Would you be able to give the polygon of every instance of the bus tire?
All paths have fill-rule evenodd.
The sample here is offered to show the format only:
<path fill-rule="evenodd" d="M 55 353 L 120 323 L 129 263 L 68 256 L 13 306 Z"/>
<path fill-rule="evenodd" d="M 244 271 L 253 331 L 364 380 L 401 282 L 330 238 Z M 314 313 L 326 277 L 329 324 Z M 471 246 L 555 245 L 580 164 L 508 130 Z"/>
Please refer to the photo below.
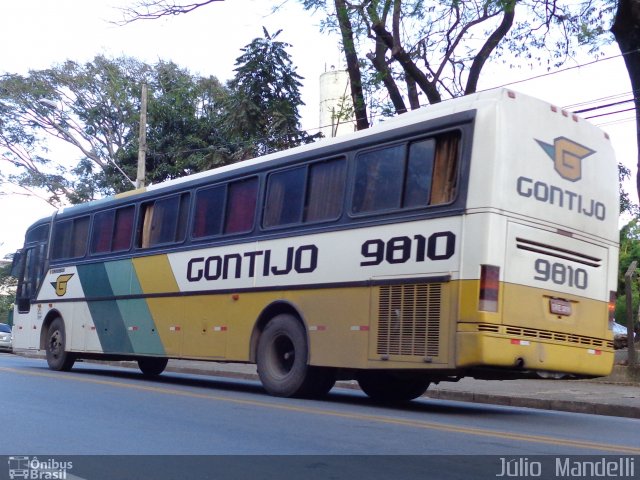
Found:
<path fill-rule="evenodd" d="M 387 403 L 406 402 L 422 396 L 426 391 L 430 382 L 424 375 L 420 375 L 405 373 L 363 370 L 357 374 L 357 380 L 360 387 L 373 401 Z"/>
<path fill-rule="evenodd" d="M 152 357 L 146 357 L 144 358 L 140 358 L 137 360 L 138 366 L 144 376 L 157 376 L 161 374 L 165 369 L 168 362 L 168 358 Z"/>
<path fill-rule="evenodd" d="M 45 345 L 46 357 L 49 368 L 56 371 L 68 371 L 72 368 L 75 361 L 75 355 L 66 351 L 66 335 L 64 321 L 59 316 L 53 320 L 48 329 Z"/>
<path fill-rule="evenodd" d="M 333 385 L 327 377 L 321 387 L 316 380 L 323 376 L 323 370 L 308 365 L 308 346 L 304 326 L 296 317 L 290 314 L 280 314 L 271 319 L 262 333 L 258 342 L 257 357 L 257 372 L 264 387 L 271 395 L 283 397 L 305 397 L 310 395 L 326 393 Z"/>

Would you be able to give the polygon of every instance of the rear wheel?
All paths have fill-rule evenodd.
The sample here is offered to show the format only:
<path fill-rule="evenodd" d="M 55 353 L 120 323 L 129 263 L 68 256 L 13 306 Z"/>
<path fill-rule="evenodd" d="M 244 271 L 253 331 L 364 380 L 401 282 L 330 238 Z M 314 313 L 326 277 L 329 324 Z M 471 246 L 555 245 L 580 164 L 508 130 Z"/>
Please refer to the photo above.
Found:
<path fill-rule="evenodd" d="M 156 376 L 161 374 L 165 369 L 169 360 L 166 358 L 149 357 L 147 358 L 139 358 L 137 361 L 140 371 L 146 376 Z"/>
<path fill-rule="evenodd" d="M 308 346 L 304 326 L 295 316 L 288 314 L 282 314 L 273 318 L 266 326 L 259 340 L 257 354 L 257 372 L 264 387 L 271 395 L 286 397 L 319 397 L 328 393 L 335 383 L 335 370 L 329 368 L 308 366 Z"/>
<path fill-rule="evenodd" d="M 404 402 L 412 400 L 421 396 L 426 392 L 430 382 L 425 376 L 408 373 L 377 371 L 370 371 L 366 370 L 360 372 L 357 377 L 360 388 L 372 399 L 379 402 Z"/>
<path fill-rule="evenodd" d="M 66 351 L 66 335 L 64 321 L 58 317 L 51 324 L 47 332 L 45 347 L 47 363 L 50 369 L 58 371 L 67 371 L 71 369 L 75 361 L 75 355 Z"/>

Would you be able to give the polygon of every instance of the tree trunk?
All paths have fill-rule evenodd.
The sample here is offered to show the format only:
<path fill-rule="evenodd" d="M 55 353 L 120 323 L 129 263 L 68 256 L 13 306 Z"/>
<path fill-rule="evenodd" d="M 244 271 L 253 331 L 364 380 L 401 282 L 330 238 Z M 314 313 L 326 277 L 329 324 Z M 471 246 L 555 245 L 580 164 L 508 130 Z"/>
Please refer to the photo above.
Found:
<path fill-rule="evenodd" d="M 465 95 L 476 93 L 480 73 L 485 63 L 493 51 L 502 39 L 507 35 L 513 24 L 515 13 L 515 1 L 505 3 L 505 7 L 503 19 L 498 27 L 489 37 L 474 59 L 470 68 L 470 71 L 465 90 Z"/>
<path fill-rule="evenodd" d="M 636 0 L 618 0 L 617 10 L 613 25 L 611 30 L 622 53 L 630 79 L 634 100 L 636 116 L 636 135 L 637 145 L 640 145 L 640 1 Z M 636 187 L 640 197 L 640 151 L 637 160 L 638 166 L 638 170 L 636 178 Z"/>
<path fill-rule="evenodd" d="M 359 62 L 355 48 L 352 26 L 349 17 L 345 0 L 335 0 L 336 11 L 340 30 L 342 35 L 342 39 L 350 82 L 352 99 L 353 101 L 357 130 L 362 130 L 369 127 L 367 111 L 362 86 L 362 81 Z"/>

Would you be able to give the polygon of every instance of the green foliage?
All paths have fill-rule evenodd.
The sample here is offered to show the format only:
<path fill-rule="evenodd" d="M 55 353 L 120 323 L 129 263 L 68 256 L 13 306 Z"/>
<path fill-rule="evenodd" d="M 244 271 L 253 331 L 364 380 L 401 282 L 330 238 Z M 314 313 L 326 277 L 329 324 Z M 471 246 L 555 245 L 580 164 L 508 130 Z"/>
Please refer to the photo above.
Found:
<path fill-rule="evenodd" d="M 515 68 L 541 66 L 556 67 L 573 58 L 578 49 L 587 46 L 593 54 L 604 43 L 612 41 L 608 31 L 615 5 L 612 0 L 599 0 L 592 2 L 574 2 L 554 0 L 536 0 L 522 1 L 508 0 L 429 2 L 422 0 L 379 0 L 364 2 L 345 2 L 341 0 L 299 0 L 305 9 L 324 16 L 321 29 L 345 33 L 343 26 L 338 20 L 340 15 L 347 15 L 354 36 L 353 45 L 357 52 L 362 77 L 366 79 L 365 97 L 358 101 L 368 106 L 371 116 L 395 114 L 446 98 L 475 93 L 481 73 L 497 62 L 504 62 Z M 349 70 L 357 64 L 348 62 Z"/>
<path fill-rule="evenodd" d="M 631 264 L 634 260 L 640 262 L 640 220 L 635 218 L 622 228 L 620 232 L 620 249 L 618 279 L 618 288 L 617 292 L 618 296 L 616 304 L 615 317 L 618 323 L 625 325 L 627 317 L 625 286 L 625 275 Z M 638 285 L 638 276 L 636 276 L 632 284 L 632 294 L 634 319 L 640 305 L 640 289 Z"/>
<path fill-rule="evenodd" d="M 10 276 L 11 267 L 11 263 L 10 263 L 0 265 L 0 323 L 8 323 L 8 313 L 12 310 L 15 299 L 15 290 L 16 280 Z M 5 259 L 10 260 L 10 256 Z"/>
<path fill-rule="evenodd" d="M 281 30 L 272 35 L 263 27 L 264 37 L 255 39 L 242 49 L 243 54 L 236 59 L 236 73 L 228 86 L 231 93 L 227 102 L 225 117 L 226 132 L 233 145 L 233 157 L 239 159 L 250 158 L 310 142 L 315 138 L 300 129 L 300 118 L 297 108 L 303 104 L 299 90 L 302 78 L 298 75 L 286 50 L 289 44 L 276 40 Z"/>
<path fill-rule="evenodd" d="M 245 47 L 236 64 L 236 78 L 226 86 L 213 77 L 205 78 L 197 76 L 171 62 L 160 62 L 150 65 L 128 57 L 109 59 L 99 55 L 85 65 L 70 61 L 47 70 L 31 71 L 26 75 L 5 75 L 0 77 L 0 160 L 6 164 L 0 175 L 0 186 L 4 183 L 12 184 L 31 194 L 38 193 L 54 206 L 69 203 L 78 203 L 131 189 L 137 173 L 139 124 L 142 84 L 148 84 L 146 176 L 145 183 L 157 183 L 247 158 L 297 145 L 313 138 L 299 128 L 300 82 L 286 50 L 288 44 L 277 41 L 265 31 L 265 38 L 258 38 Z M 57 163 L 55 154 L 62 146 L 73 153 L 69 159 Z"/>

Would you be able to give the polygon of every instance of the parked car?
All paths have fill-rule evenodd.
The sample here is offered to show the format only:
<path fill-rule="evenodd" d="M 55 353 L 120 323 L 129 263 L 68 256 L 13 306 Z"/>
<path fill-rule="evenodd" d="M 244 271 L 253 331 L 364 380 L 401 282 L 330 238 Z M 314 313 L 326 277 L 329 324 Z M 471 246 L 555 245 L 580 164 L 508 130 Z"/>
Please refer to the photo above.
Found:
<path fill-rule="evenodd" d="M 628 347 L 627 336 L 627 327 L 619 324 L 614 321 L 613 323 L 614 345 L 614 349 L 620 349 Z M 635 332 L 634 337 L 635 339 Z"/>
<path fill-rule="evenodd" d="M 11 328 L 8 324 L 0 323 L 0 351 L 6 351 L 13 352 L 12 343 L 12 333 Z"/>

